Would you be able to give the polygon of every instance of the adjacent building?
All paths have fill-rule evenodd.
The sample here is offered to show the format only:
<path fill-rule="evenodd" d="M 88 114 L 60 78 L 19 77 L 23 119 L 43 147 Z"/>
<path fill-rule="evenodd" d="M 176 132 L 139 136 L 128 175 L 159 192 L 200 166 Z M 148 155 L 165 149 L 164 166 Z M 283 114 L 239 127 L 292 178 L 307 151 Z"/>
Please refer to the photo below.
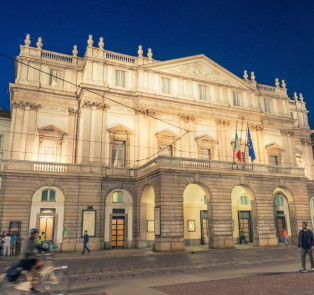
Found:
<path fill-rule="evenodd" d="M 0 222 L 2 230 L 7 230 L 14 223 L 24 236 L 30 228 L 37 227 L 46 233 L 46 239 L 58 244 L 61 251 L 81 251 L 83 230 L 89 230 L 91 249 L 108 249 L 116 247 L 153 247 L 158 251 L 182 250 L 187 245 L 207 244 L 210 248 L 229 248 L 239 241 L 239 230 L 244 228 L 248 240 L 258 246 L 274 246 L 281 240 L 283 230 L 287 229 L 291 242 L 295 244 L 299 225 L 304 219 L 313 224 L 314 208 L 314 173 L 313 146 L 305 102 L 301 93 L 292 98 L 288 97 L 285 81 L 276 78 L 274 87 L 257 83 L 254 72 L 249 76 L 245 70 L 243 80 L 202 54 L 165 61 L 154 60 L 151 48 L 145 58 L 140 45 L 136 57 L 110 51 L 104 48 L 103 37 L 95 45 L 90 34 L 84 57 L 79 57 L 76 45 L 71 55 L 44 50 L 41 37 L 33 48 L 28 34 L 17 58 L 16 82 L 10 84 L 11 114 L 12 118 L 7 158 L 3 162 L 1 170 L 2 184 L 0 194 L 1 201 Z"/>

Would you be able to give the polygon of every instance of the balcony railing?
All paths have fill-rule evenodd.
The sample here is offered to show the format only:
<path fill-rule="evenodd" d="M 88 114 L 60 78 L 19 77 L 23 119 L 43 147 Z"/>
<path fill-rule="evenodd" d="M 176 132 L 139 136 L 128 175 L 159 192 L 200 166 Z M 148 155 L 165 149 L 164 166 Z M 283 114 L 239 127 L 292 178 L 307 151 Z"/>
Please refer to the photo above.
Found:
<path fill-rule="evenodd" d="M 27 161 L 9 160 L 2 160 L 2 172 L 29 173 L 33 172 L 38 173 L 56 175 L 81 175 L 103 177 L 137 178 L 145 176 L 159 169 L 172 169 L 186 171 L 200 171 L 216 173 L 227 173 L 233 171 L 233 173 L 246 173 L 258 175 L 280 175 L 292 177 L 305 177 L 304 168 L 275 166 L 245 163 L 218 161 L 213 160 L 211 161 L 207 160 L 183 158 L 160 156 L 145 164 L 138 168 L 125 168 L 105 167 L 101 165 L 52 163 Z"/>

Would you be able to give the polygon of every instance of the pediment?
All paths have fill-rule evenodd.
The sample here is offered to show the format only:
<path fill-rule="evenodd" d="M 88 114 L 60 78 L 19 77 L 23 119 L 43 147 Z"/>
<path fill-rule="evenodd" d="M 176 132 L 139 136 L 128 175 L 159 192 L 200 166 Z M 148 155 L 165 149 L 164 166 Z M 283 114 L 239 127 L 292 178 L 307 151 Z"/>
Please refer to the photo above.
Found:
<path fill-rule="evenodd" d="M 156 137 L 159 138 L 170 138 L 174 140 L 178 138 L 178 135 L 177 135 L 171 131 L 169 130 L 161 132 L 160 132 L 156 134 Z"/>
<path fill-rule="evenodd" d="M 119 134 L 126 135 L 124 134 L 131 135 L 133 134 L 133 131 L 125 126 L 121 124 L 122 125 L 118 125 L 110 128 L 109 127 L 108 132 L 111 133 Z"/>
<path fill-rule="evenodd" d="M 195 139 L 197 142 L 201 142 L 206 143 L 204 142 L 212 143 L 216 143 L 217 141 L 210 136 L 209 135 L 206 135 L 199 137 Z"/>
<path fill-rule="evenodd" d="M 188 78 L 200 80 L 204 82 L 211 82 L 239 88 L 257 90 L 247 83 L 240 78 L 221 66 L 210 59 L 204 55 L 198 55 L 189 57 L 177 59 L 161 62 L 154 64 L 146 65 L 145 67 L 167 74 L 171 74 Z"/>
<path fill-rule="evenodd" d="M 38 127 L 38 131 L 40 135 L 56 135 L 61 136 L 68 135 L 66 134 L 68 133 L 52 124 L 46 126 L 39 128 Z"/>
<path fill-rule="evenodd" d="M 272 143 L 270 144 L 269 144 L 265 146 L 266 150 L 277 150 L 284 151 L 284 150 L 281 146 L 276 143 Z"/>

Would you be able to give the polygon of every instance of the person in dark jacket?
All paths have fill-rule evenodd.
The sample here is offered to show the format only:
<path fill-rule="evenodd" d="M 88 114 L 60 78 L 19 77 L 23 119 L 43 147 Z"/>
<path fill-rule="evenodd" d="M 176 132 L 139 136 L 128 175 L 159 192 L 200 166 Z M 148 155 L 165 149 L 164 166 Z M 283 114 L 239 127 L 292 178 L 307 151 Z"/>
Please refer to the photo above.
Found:
<path fill-rule="evenodd" d="M 87 230 L 84 231 L 83 244 L 83 250 L 81 254 L 85 254 L 85 250 L 89 251 L 87 252 L 90 253 L 90 250 L 87 246 L 88 241 L 89 243 L 89 236 L 87 232 Z"/>
<path fill-rule="evenodd" d="M 311 271 L 314 272 L 314 264 L 312 251 L 314 248 L 314 240 L 313 233 L 312 231 L 307 229 L 307 222 L 302 222 L 302 230 L 299 231 L 298 240 L 298 249 L 301 250 L 301 257 L 302 267 L 299 272 L 306 272 L 306 254 L 308 254 L 310 259 L 311 267 Z"/>

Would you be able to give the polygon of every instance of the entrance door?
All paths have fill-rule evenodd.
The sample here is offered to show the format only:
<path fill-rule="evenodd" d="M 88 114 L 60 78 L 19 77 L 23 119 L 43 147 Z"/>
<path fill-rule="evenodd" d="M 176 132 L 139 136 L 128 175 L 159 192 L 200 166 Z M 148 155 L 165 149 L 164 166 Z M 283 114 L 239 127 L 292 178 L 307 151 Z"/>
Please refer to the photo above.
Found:
<path fill-rule="evenodd" d="M 278 241 L 282 242 L 283 240 L 283 232 L 286 226 L 285 221 L 285 217 L 283 216 L 278 216 L 276 217 L 277 227 L 277 235 Z"/>
<path fill-rule="evenodd" d="M 208 244 L 208 240 L 209 234 L 208 229 L 208 225 L 207 210 L 202 210 L 200 211 L 201 215 L 201 244 L 204 244 L 202 245 Z"/>
<path fill-rule="evenodd" d="M 124 247 L 124 221 L 125 221 L 124 217 L 112 217 L 112 227 L 111 246 L 114 247 Z"/>
<path fill-rule="evenodd" d="M 39 228 L 39 232 L 41 235 L 41 232 L 45 232 L 45 240 L 48 241 L 53 241 L 54 223 L 54 217 L 52 216 L 40 216 Z"/>
<path fill-rule="evenodd" d="M 251 224 L 251 222 L 250 211 L 239 211 L 239 231 L 243 228 L 245 232 L 246 239 L 248 242 L 252 242 Z"/>

